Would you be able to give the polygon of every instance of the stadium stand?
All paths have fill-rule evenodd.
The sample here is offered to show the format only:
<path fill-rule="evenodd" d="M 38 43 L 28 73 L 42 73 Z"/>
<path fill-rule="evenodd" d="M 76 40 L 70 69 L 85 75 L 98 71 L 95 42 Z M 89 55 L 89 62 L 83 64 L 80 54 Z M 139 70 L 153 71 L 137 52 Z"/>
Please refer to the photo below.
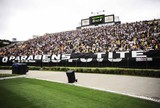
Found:
<path fill-rule="evenodd" d="M 122 24 L 108 25 L 92 28 L 87 28 L 69 31 L 62 32 L 58 33 L 46 33 L 45 35 L 26 41 L 25 41 L 20 44 L 16 44 L 13 46 L 4 48 L 0 48 L 0 57 L 13 55 L 14 56 L 28 55 L 53 54 L 58 54 L 65 53 L 63 54 L 72 53 L 93 53 L 100 52 L 119 51 L 123 51 L 142 50 L 146 50 L 144 51 L 153 50 L 159 50 L 160 48 L 160 20 L 152 20 L 150 21 L 144 21 L 129 23 Z"/>

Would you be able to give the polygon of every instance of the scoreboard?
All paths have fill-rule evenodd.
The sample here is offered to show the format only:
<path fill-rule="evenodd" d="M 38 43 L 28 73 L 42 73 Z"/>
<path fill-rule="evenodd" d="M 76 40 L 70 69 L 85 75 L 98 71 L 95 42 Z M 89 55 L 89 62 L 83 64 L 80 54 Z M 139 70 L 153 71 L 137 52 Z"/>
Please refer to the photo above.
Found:
<path fill-rule="evenodd" d="M 102 24 L 110 23 L 114 23 L 115 22 L 114 18 L 114 14 L 110 15 L 100 15 L 92 16 L 86 19 L 82 19 L 81 22 L 81 27 L 90 26 Z"/>
<path fill-rule="evenodd" d="M 103 24 L 105 21 L 105 15 L 99 15 L 95 16 L 89 17 L 89 23 L 90 25 L 94 25 Z"/>

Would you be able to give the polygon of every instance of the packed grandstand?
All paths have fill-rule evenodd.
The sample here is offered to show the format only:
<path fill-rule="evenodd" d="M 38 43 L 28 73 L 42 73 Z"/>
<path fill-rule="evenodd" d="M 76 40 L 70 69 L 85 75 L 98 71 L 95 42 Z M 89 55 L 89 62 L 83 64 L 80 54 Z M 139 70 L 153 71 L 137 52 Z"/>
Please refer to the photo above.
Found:
<path fill-rule="evenodd" d="M 127 51 L 142 50 L 146 51 L 151 50 L 159 50 L 160 48 L 160 20 L 153 20 L 149 21 L 144 21 L 129 23 L 122 24 L 106 25 L 101 26 L 92 28 L 86 28 L 69 31 L 62 32 L 58 33 L 46 33 L 45 35 L 32 39 L 22 42 L 18 43 L 13 46 L 9 47 L 0 48 L 0 55 L 1 57 L 6 56 L 14 56 L 31 55 L 54 54 L 58 54 L 85 53 L 107 52 L 120 51 Z"/>

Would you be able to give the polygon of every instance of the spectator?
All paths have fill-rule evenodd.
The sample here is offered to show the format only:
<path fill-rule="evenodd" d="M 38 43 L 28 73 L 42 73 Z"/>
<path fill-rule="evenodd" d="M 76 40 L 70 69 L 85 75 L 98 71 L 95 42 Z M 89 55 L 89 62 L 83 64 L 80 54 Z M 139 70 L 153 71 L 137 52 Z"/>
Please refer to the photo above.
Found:
<path fill-rule="evenodd" d="M 8 48 L 1 48 L 0 51 L 0 56 L 11 56 L 11 55 L 15 56 L 28 55 L 49 54 L 73 53 L 94 53 L 99 52 L 118 51 L 122 51 L 129 50 L 127 51 L 136 50 L 152 50 L 150 49 L 159 50 L 160 48 L 160 21 L 156 20 L 152 20 L 154 21 L 145 21 L 130 23 L 115 25 L 109 25 L 99 27 L 91 28 L 87 28 L 79 30 L 75 30 L 63 32 L 58 33 L 46 34 L 43 36 L 33 39 L 24 42 Z"/>

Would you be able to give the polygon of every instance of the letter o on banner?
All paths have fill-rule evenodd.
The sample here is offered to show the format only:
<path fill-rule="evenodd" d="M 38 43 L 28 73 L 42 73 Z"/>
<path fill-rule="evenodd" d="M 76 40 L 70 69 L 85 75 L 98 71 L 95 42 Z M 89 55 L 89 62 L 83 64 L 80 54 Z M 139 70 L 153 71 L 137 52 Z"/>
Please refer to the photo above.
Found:
<path fill-rule="evenodd" d="M 7 63 L 8 61 L 8 57 L 3 57 L 2 59 L 2 63 Z"/>

